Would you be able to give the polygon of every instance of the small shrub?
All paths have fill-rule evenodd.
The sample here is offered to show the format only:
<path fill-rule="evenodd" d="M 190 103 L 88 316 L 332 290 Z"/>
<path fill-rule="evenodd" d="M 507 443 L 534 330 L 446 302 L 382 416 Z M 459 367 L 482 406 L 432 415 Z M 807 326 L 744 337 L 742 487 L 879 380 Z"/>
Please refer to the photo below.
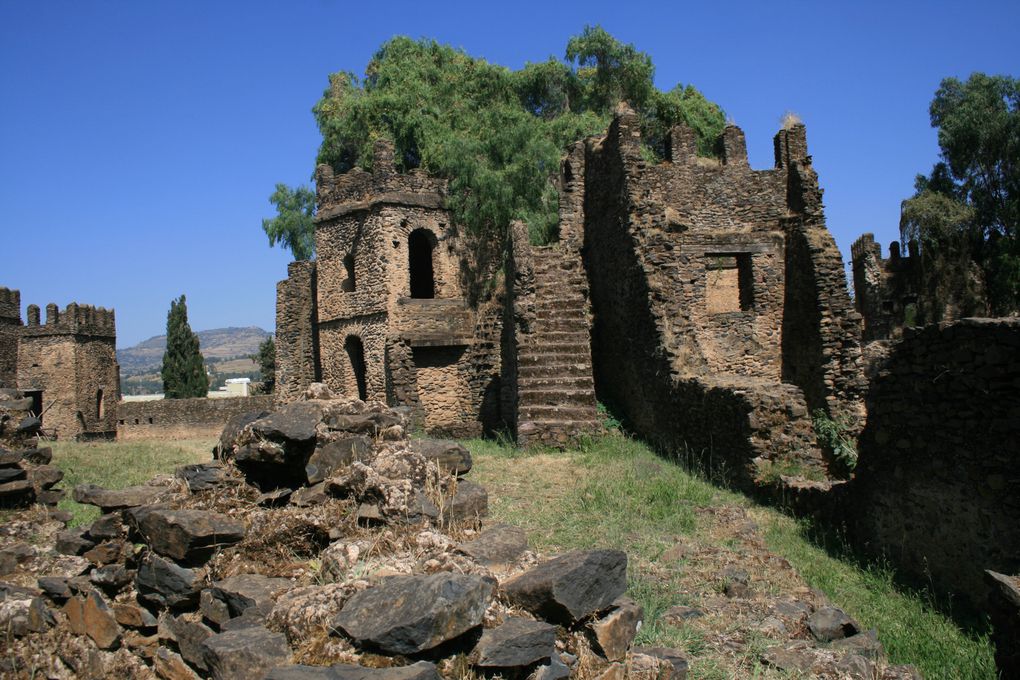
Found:
<path fill-rule="evenodd" d="M 849 418 L 845 416 L 838 416 L 834 419 L 822 409 L 816 409 L 812 414 L 813 425 L 816 436 L 821 444 L 830 450 L 837 461 L 845 467 L 848 471 L 852 471 L 856 466 L 858 458 L 858 453 L 855 440 L 851 433 L 853 429 Z"/>

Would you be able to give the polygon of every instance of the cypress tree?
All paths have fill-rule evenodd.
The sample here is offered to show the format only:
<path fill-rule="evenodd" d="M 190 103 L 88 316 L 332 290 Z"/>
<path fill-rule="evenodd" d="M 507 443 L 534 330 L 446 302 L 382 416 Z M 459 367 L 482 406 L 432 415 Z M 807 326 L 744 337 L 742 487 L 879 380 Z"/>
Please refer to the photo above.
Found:
<path fill-rule="evenodd" d="M 172 301 L 167 318 L 167 348 L 163 358 L 161 373 L 164 390 L 164 397 L 168 399 L 202 397 L 207 395 L 209 383 L 199 345 L 199 338 L 191 329 L 188 323 L 185 295 L 182 295 L 178 300 Z"/>

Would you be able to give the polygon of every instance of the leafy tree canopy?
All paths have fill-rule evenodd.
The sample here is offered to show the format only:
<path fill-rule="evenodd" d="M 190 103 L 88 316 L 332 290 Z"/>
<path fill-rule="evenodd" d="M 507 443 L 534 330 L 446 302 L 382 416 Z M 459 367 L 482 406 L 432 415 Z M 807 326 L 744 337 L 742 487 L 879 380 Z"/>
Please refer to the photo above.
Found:
<path fill-rule="evenodd" d="M 207 395 L 209 384 L 203 358 L 200 352 L 199 338 L 191 329 L 188 322 L 185 296 L 183 295 L 177 300 L 172 301 L 167 319 L 167 344 L 162 363 L 161 376 L 163 381 L 164 397 L 168 399 L 202 397 Z"/>
<path fill-rule="evenodd" d="M 328 88 L 313 110 L 323 137 L 317 160 L 343 172 L 357 166 L 371 168 L 373 142 L 382 137 L 395 142 L 397 164 L 404 169 L 419 167 L 449 179 L 449 204 L 458 222 L 474 233 L 501 238 L 512 219 L 527 221 L 533 242 L 544 243 L 556 238 L 557 193 L 550 179 L 557 175 L 560 156 L 569 143 L 606 130 L 616 103 L 625 99 L 641 115 L 649 152 L 662 158 L 669 127 L 684 120 L 697 132 L 701 152 L 709 156 L 725 122 L 722 110 L 689 85 L 662 92 L 653 85 L 654 67 L 649 56 L 595 25 L 568 40 L 564 60 L 552 58 L 512 71 L 434 41 L 395 37 L 384 44 L 371 59 L 362 78 L 346 71 L 331 74 Z"/>
<path fill-rule="evenodd" d="M 273 218 L 263 219 L 262 226 L 269 239 L 270 247 L 279 243 L 284 247 L 290 249 L 295 260 L 306 260 L 314 257 L 314 228 L 315 194 L 310 188 L 302 186 L 293 189 L 279 182 L 269 200 L 277 208 L 277 216 Z"/>
<path fill-rule="evenodd" d="M 931 124 L 937 128 L 941 159 L 928 176 L 920 175 L 915 184 L 915 195 L 904 202 L 901 218 L 901 237 L 905 242 L 918 241 L 931 270 L 926 274 L 944 282 L 964 278 L 947 269 L 951 263 L 968 268 L 976 264 L 984 279 L 987 291 L 988 310 L 971 309 L 964 312 L 1006 314 L 1020 309 L 1020 79 L 975 73 L 965 81 L 949 78 L 943 80 L 930 106 Z"/>

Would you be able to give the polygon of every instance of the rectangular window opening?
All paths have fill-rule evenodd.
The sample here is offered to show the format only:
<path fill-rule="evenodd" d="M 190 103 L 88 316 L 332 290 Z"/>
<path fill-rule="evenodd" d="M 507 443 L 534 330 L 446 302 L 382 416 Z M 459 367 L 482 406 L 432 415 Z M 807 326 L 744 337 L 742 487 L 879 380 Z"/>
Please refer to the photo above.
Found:
<path fill-rule="evenodd" d="M 708 312 L 713 314 L 752 311 L 754 304 L 753 278 L 750 253 L 711 253 L 706 255 L 706 302 Z"/>

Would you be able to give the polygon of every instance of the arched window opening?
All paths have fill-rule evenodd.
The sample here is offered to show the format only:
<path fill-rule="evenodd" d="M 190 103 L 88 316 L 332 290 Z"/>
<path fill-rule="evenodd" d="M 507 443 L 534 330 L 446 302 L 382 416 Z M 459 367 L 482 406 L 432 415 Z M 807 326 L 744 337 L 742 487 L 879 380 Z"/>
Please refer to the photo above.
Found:
<path fill-rule="evenodd" d="M 345 270 L 345 279 L 341 285 L 342 292 L 354 292 L 356 289 L 355 264 L 353 253 L 346 255 L 343 261 L 343 265 Z"/>
<path fill-rule="evenodd" d="M 364 401 L 367 399 L 366 367 L 363 344 L 360 338 L 356 336 L 349 336 L 345 342 L 345 347 L 349 360 L 352 373 L 357 388 L 358 398 Z"/>
<path fill-rule="evenodd" d="M 415 298 L 431 299 L 435 297 L 435 286 L 433 260 L 433 253 L 435 245 L 435 237 L 431 232 L 422 228 L 411 231 L 408 240 L 410 289 L 410 297 Z"/>
<path fill-rule="evenodd" d="M 104 417 L 104 394 L 103 389 L 97 389 L 96 406 L 97 420 L 102 420 Z"/>

